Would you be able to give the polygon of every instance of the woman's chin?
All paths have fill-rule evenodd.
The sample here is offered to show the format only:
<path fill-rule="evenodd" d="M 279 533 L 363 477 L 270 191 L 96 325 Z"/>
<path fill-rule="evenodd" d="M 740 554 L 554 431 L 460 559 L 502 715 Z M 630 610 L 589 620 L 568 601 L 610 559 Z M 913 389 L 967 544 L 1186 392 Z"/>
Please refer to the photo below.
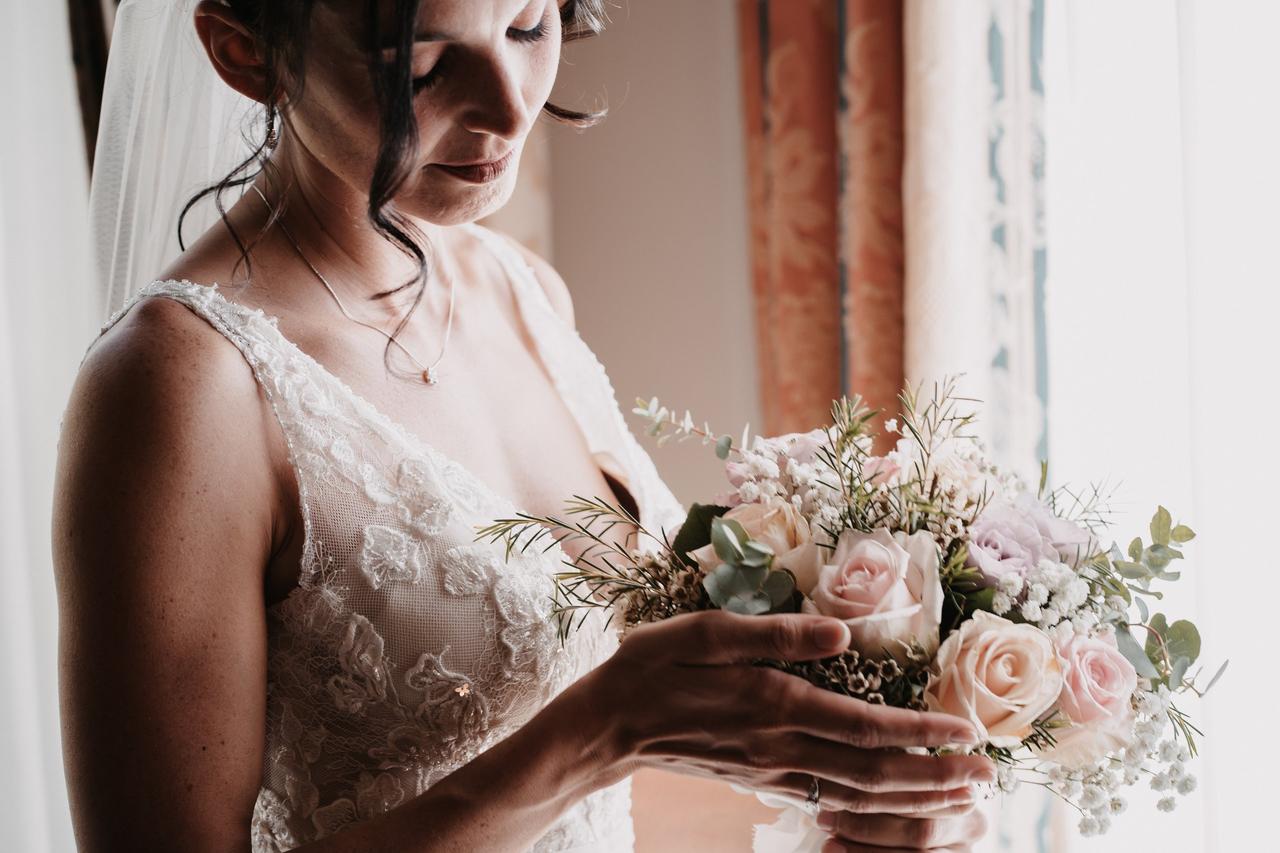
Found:
<path fill-rule="evenodd" d="M 397 198 L 397 206 L 408 214 L 436 225 L 449 226 L 472 222 L 490 215 L 506 205 L 514 191 L 516 183 L 516 168 L 511 168 L 505 174 L 490 182 L 476 183 L 461 180 L 450 175 L 435 176 L 422 180 L 409 198 Z M 433 170 L 424 170 L 424 176 Z"/>

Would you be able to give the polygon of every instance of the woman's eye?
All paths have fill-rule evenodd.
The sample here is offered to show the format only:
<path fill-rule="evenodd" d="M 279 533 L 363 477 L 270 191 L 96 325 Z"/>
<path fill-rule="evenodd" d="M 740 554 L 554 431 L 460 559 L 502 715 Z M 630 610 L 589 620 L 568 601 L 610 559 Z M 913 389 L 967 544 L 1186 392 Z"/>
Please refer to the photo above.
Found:
<path fill-rule="evenodd" d="M 534 28 L 525 30 L 517 29 L 513 28 L 508 30 L 509 36 L 516 41 L 525 42 L 533 42 L 539 40 L 545 36 L 547 32 L 547 19 L 544 17 Z"/>
<path fill-rule="evenodd" d="M 412 89 L 415 95 L 433 87 L 439 82 L 440 78 L 439 67 L 440 63 L 438 63 L 426 74 L 412 79 Z"/>
<path fill-rule="evenodd" d="M 442 53 L 440 58 L 427 74 L 412 78 L 412 88 L 415 95 L 432 88 L 436 86 L 442 78 L 441 69 L 445 57 Z M 547 19 L 545 17 L 537 26 L 525 30 L 512 28 L 508 30 L 508 37 L 516 41 L 526 43 L 535 42 L 545 37 L 548 31 Z"/>

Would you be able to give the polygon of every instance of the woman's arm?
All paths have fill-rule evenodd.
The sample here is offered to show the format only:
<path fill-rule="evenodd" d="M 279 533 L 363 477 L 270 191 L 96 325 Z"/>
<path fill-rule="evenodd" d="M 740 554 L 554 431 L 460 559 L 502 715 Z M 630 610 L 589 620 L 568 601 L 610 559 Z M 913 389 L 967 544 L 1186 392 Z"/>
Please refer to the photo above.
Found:
<path fill-rule="evenodd" d="M 157 298 L 141 303 L 95 346 L 81 371 L 61 427 L 53 543 L 60 610 L 60 681 L 66 774 L 80 850 L 174 850 L 248 850 L 252 810 L 261 783 L 266 690 L 266 626 L 263 570 L 288 533 L 270 447 L 275 424 L 248 366 L 235 349 L 184 306 Z M 302 850 L 353 851 L 501 850 L 528 847 L 569 804 L 621 775 L 592 740 L 590 725 L 566 725 L 542 714 L 532 723 L 411 803 Z"/>

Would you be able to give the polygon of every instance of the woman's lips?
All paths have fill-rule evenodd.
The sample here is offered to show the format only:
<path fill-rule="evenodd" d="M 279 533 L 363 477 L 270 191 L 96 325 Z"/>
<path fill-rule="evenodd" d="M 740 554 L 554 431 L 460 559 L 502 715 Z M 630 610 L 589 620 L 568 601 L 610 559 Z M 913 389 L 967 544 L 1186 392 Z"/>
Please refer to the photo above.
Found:
<path fill-rule="evenodd" d="M 500 159 L 492 162 L 465 166 L 453 166 L 441 164 L 431 164 L 435 167 L 462 180 L 473 183 L 485 183 L 494 180 L 503 174 L 508 168 L 513 158 L 514 148 Z"/>

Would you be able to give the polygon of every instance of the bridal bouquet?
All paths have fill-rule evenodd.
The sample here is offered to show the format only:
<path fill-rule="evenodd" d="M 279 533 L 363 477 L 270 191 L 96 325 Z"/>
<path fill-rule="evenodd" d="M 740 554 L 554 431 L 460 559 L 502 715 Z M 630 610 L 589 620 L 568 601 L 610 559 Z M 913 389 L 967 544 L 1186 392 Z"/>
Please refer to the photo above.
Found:
<path fill-rule="evenodd" d="M 1046 488 L 1044 466 L 1036 490 L 991 464 L 970 431 L 974 417 L 949 381 L 935 388 L 928 400 L 908 391 L 902 395 L 903 417 L 883 424 L 896 439 L 890 452 L 874 454 L 873 415 L 857 398 L 834 401 L 831 425 L 806 433 L 735 440 L 696 426 L 688 411 L 681 420 L 655 399 L 636 407 L 660 442 L 698 435 L 724 460 L 729 489 L 710 503 L 693 505 L 674 539 L 652 537 L 662 547 L 642 549 L 611 545 L 596 528 L 626 522 L 649 535 L 627 509 L 602 500 L 576 497 L 565 506 L 573 520 L 527 516 L 500 520 L 479 532 L 521 550 L 544 537 L 588 539 L 589 546 L 558 575 L 557 612 L 563 632 L 572 631 L 590 609 L 605 608 L 625 628 L 715 607 L 743 614 L 810 612 L 840 618 L 851 628 L 852 646 L 840 656 L 802 663 L 763 661 L 827 689 L 873 703 L 954 714 L 971 721 L 983 741 L 976 749 L 998 763 L 1000 789 L 1012 790 L 1020 780 L 1044 786 L 1078 809 L 1082 835 L 1102 834 L 1126 805 L 1119 789 L 1145 780 L 1162 795 L 1157 808 L 1169 812 L 1197 783 L 1186 767 L 1200 733 L 1177 703 L 1186 694 L 1204 695 L 1226 665 L 1202 688 L 1189 672 L 1200 654 L 1200 638 L 1194 624 L 1157 612 L 1161 584 L 1178 581 L 1182 548 L 1195 534 L 1161 506 L 1147 531 L 1121 547 L 1103 543 L 1110 533 L 1102 494 Z"/>

